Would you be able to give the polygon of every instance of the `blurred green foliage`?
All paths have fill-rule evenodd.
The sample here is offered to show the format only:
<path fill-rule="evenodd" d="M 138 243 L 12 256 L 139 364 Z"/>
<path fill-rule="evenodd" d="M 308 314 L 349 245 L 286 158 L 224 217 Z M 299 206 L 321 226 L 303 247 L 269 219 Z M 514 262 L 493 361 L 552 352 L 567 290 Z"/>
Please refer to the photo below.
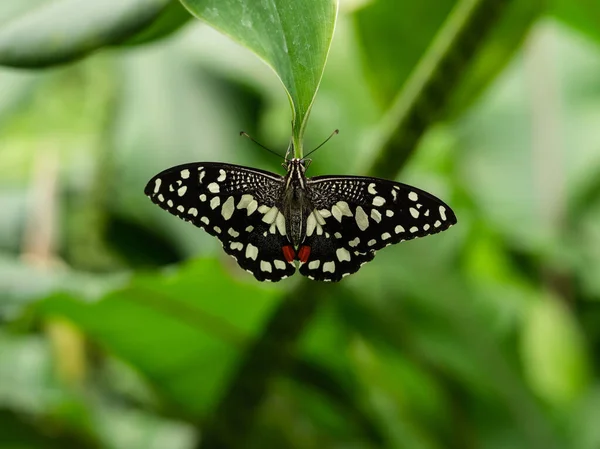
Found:
<path fill-rule="evenodd" d="M 291 107 L 278 78 L 247 46 L 269 61 L 242 32 L 258 32 L 280 57 L 281 30 L 241 25 L 235 8 L 251 8 L 252 1 L 224 0 L 216 6 L 231 9 L 223 24 L 233 40 L 192 17 L 177 0 L 5 0 L 0 3 L 0 337 L 0 448 L 206 449 L 226 441 L 243 448 L 600 449 L 600 134 L 600 6 L 593 0 L 341 1 L 327 63 L 306 130 L 305 147 L 312 148 L 336 127 L 342 132 L 315 155 L 310 174 L 357 174 L 377 169 L 376 159 L 401 180 L 437 194 L 455 208 L 460 224 L 443 234 L 387 248 L 359 272 L 337 285 L 316 284 L 295 277 L 275 285 L 259 284 L 225 256 L 215 240 L 153 206 L 141 192 L 148 178 L 163 169 L 186 161 L 217 160 L 277 170 L 279 161 L 237 136 L 241 128 L 283 153 L 290 137 Z M 330 15 L 299 13 L 292 27 L 326 44 L 305 57 L 312 77 L 299 78 L 307 90 L 298 101 L 310 104 L 333 28 Z M 300 59 L 291 58 L 283 65 L 270 61 L 285 85 L 284 69 L 296 76 Z M 209 24 L 200 9 L 211 2 L 182 1 Z"/>

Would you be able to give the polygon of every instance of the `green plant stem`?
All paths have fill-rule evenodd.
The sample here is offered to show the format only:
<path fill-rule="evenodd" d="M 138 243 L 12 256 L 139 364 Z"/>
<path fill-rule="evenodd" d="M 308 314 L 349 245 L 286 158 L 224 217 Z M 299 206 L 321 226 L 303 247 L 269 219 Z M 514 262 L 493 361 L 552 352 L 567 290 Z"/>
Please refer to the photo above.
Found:
<path fill-rule="evenodd" d="M 204 429 L 199 447 L 203 449 L 233 448 L 242 447 L 255 419 L 256 413 L 266 394 L 271 380 L 275 375 L 290 368 L 294 359 L 294 345 L 326 296 L 335 287 L 331 284 L 319 284 L 303 281 L 294 290 L 284 297 L 273 313 L 258 340 L 251 346 L 243 357 L 230 385 L 217 407 L 208 428 Z"/>
<path fill-rule="evenodd" d="M 384 122 L 378 147 L 379 152 L 367 171 L 368 175 L 395 178 L 415 149 L 418 141 L 428 127 L 442 116 L 451 93 L 465 71 L 482 45 L 489 31 L 503 13 L 510 0 L 463 0 L 458 3 L 396 100 Z M 319 306 L 337 286 L 329 284 L 316 283 L 303 279 L 281 302 L 273 313 L 259 338 L 243 357 L 208 426 L 203 429 L 199 449 L 233 449 L 242 448 L 255 422 L 259 408 L 267 393 L 271 379 L 289 369 L 297 341 L 316 313 Z M 444 89 L 437 91 L 442 81 Z"/>
<path fill-rule="evenodd" d="M 375 156 L 367 170 L 370 174 L 393 179 L 415 149 L 419 141 L 429 126 L 442 118 L 448 107 L 457 84 L 482 45 L 488 33 L 502 16 L 512 0 L 461 0 L 453 9 L 435 37 L 427 51 L 414 70 L 381 123 L 376 142 L 370 142 L 370 146 L 381 149 Z"/>

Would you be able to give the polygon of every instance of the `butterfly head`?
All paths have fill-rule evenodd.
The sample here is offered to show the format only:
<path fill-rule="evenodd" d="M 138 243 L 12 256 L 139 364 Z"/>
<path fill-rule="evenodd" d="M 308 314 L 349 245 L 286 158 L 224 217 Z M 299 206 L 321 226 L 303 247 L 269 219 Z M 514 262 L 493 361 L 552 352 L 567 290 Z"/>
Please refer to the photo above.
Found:
<path fill-rule="evenodd" d="M 295 172 L 299 173 L 304 174 L 306 170 L 312 162 L 312 159 L 304 158 L 291 158 L 282 163 L 282 167 L 285 168 L 288 173 Z"/>

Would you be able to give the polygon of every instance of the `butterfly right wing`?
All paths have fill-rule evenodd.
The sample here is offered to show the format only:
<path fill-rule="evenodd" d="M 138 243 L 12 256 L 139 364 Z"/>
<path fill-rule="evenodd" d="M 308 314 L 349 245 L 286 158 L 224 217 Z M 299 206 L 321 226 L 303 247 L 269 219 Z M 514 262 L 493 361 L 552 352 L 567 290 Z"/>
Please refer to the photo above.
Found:
<path fill-rule="evenodd" d="M 313 209 L 307 219 L 306 238 L 302 244 L 310 248 L 310 256 L 300 268 L 300 273 L 315 280 L 340 281 L 344 276 L 356 272 L 360 267 L 374 258 L 376 251 L 392 244 L 437 233 L 445 230 L 457 222 L 454 213 L 444 202 L 432 195 L 417 188 L 385 179 L 356 176 L 319 176 L 308 179 L 308 188 Z"/>
<path fill-rule="evenodd" d="M 292 275 L 296 271 L 293 263 L 286 262 L 281 248 L 289 244 L 286 234 L 284 215 L 279 210 L 284 187 L 282 177 L 270 172 L 229 164 L 207 162 L 186 164 L 170 168 L 154 176 L 148 183 L 144 192 L 153 202 L 172 214 L 203 229 L 220 240 L 225 251 L 235 259 L 242 268 L 254 275 L 257 280 L 275 282 Z"/>

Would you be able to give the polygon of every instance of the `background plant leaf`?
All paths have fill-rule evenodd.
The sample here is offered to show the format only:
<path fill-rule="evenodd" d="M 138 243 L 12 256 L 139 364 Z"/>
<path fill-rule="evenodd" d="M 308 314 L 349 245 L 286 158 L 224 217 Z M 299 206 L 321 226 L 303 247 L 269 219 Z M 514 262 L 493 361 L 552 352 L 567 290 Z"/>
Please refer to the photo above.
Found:
<path fill-rule="evenodd" d="M 233 282 L 214 260 L 199 260 L 172 274 L 138 276 L 124 289 L 116 290 L 97 301 L 86 304 L 67 294 L 55 294 L 41 303 L 38 310 L 44 316 L 56 316 L 67 319 L 88 334 L 93 341 L 125 360 L 137 369 L 160 390 L 168 402 L 175 403 L 189 414 L 201 418 L 208 412 L 227 381 L 240 351 L 262 326 L 263 320 L 280 296 L 279 290 L 237 281 Z"/>
<path fill-rule="evenodd" d="M 123 42 L 124 44 L 133 45 L 138 45 L 150 43 L 166 37 L 177 31 L 187 24 L 193 17 L 182 5 L 178 0 L 171 0 L 164 9 L 153 22 L 139 33 Z"/>
<path fill-rule="evenodd" d="M 68 62 L 79 58 L 103 46 L 118 43 L 136 34 L 155 21 L 172 0 L 57 0 L 23 11 L 4 23 L 0 29 L 0 65 L 23 68 L 45 67 Z"/>

